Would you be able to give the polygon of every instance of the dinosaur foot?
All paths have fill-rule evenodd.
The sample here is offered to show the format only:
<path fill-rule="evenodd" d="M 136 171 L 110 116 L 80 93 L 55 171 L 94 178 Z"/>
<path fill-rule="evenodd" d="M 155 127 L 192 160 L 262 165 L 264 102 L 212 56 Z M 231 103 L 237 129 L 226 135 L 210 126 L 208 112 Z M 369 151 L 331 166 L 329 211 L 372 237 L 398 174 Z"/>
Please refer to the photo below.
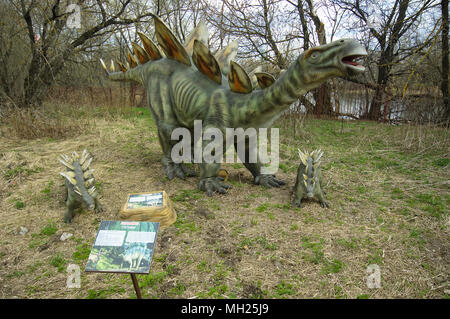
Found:
<path fill-rule="evenodd" d="M 95 213 L 100 213 L 104 211 L 104 209 L 102 205 L 98 204 L 97 204 L 95 208 Z"/>
<path fill-rule="evenodd" d="M 321 207 L 325 208 L 329 208 L 330 206 L 328 202 L 324 201 L 322 202 L 320 202 Z"/>
<path fill-rule="evenodd" d="M 199 189 L 206 192 L 208 196 L 212 196 L 213 192 L 217 192 L 222 194 L 226 194 L 228 188 L 229 189 L 233 187 L 223 182 L 224 179 L 221 177 L 207 177 L 209 178 L 204 178 L 200 180 L 199 185 L 198 184 Z"/>
<path fill-rule="evenodd" d="M 285 182 L 281 180 L 276 179 L 275 176 L 276 175 L 271 175 L 267 174 L 269 175 L 259 175 L 255 177 L 254 182 L 257 185 L 261 185 L 269 188 L 274 187 L 279 187 L 286 184 L 285 183 Z"/>
<path fill-rule="evenodd" d="M 293 202 L 293 206 L 300 208 L 301 208 L 301 199 L 295 199 Z"/>
<path fill-rule="evenodd" d="M 167 161 L 163 159 L 162 164 L 167 177 L 171 181 L 175 176 L 179 178 L 184 179 L 187 177 L 190 177 L 197 176 L 197 173 L 193 170 L 187 167 L 181 163 L 175 163 L 171 161 Z"/>

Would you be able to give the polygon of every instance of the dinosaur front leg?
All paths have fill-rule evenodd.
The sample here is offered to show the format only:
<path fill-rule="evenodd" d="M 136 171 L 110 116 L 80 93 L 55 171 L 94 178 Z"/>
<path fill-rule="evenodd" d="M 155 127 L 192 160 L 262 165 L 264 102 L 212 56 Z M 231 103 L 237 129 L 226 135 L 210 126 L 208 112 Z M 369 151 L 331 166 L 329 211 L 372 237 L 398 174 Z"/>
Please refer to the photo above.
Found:
<path fill-rule="evenodd" d="M 223 182 L 224 179 L 222 177 L 218 177 L 217 175 L 220 169 L 221 165 L 220 163 L 202 163 L 199 165 L 200 169 L 200 181 L 198 186 L 200 190 L 205 191 L 208 196 L 212 196 L 213 193 L 216 192 L 224 194 L 228 191 L 226 190 L 233 187 Z"/>
<path fill-rule="evenodd" d="M 216 141 L 217 136 L 214 137 L 214 142 L 211 143 L 207 140 L 203 140 L 201 147 L 202 147 L 202 163 L 199 164 L 200 172 L 200 181 L 198 186 L 200 190 L 205 191 L 209 197 L 215 192 L 224 194 L 233 186 L 224 183 L 224 178 L 218 176 L 223 158 L 223 140 L 217 139 Z M 205 132 L 208 130 L 209 126 L 204 127 Z"/>
<path fill-rule="evenodd" d="M 293 205 L 300 208 L 301 206 L 301 201 L 303 198 L 305 194 L 305 193 L 302 186 L 300 185 L 299 184 L 299 176 L 297 176 L 296 183 L 293 189 L 294 196 L 295 196 L 293 203 Z"/>
<path fill-rule="evenodd" d="M 98 213 L 103 212 L 104 210 L 103 206 L 100 203 L 98 199 L 98 198 L 95 197 L 94 199 L 95 205 L 95 212 Z"/>
<path fill-rule="evenodd" d="M 75 197 L 75 194 L 72 193 L 68 190 L 67 194 L 68 192 L 66 203 L 66 212 L 64 216 L 63 221 L 65 223 L 71 223 L 74 215 L 74 211 L 78 206 L 79 208 L 80 204 Z"/>
<path fill-rule="evenodd" d="M 158 135 L 159 139 L 163 152 L 162 165 L 168 179 L 172 180 L 175 176 L 182 179 L 185 179 L 185 177 L 191 177 L 197 175 L 195 171 L 187 167 L 182 163 L 175 163 L 172 159 L 171 154 L 172 148 L 175 142 L 171 140 L 171 132 L 177 127 L 174 125 L 169 125 L 165 124 L 158 127 Z"/>
<path fill-rule="evenodd" d="M 317 185 L 317 189 L 315 191 L 317 197 L 320 203 L 323 208 L 328 208 L 330 207 L 329 203 L 325 199 L 323 191 L 319 185 Z"/>
<path fill-rule="evenodd" d="M 261 171 L 262 164 L 257 153 L 257 148 L 250 148 L 249 138 L 246 138 L 245 143 L 245 158 L 242 158 L 242 154 L 239 154 L 238 146 L 235 142 L 235 148 L 241 160 L 246 168 L 251 172 L 254 177 L 254 183 L 257 185 L 261 185 L 269 188 L 274 187 L 279 187 L 286 184 L 285 182 L 276 178 L 274 174 L 262 174 Z M 249 162 L 249 158 L 256 158 L 256 162 L 254 163 Z M 251 154 L 254 157 L 250 157 Z"/>

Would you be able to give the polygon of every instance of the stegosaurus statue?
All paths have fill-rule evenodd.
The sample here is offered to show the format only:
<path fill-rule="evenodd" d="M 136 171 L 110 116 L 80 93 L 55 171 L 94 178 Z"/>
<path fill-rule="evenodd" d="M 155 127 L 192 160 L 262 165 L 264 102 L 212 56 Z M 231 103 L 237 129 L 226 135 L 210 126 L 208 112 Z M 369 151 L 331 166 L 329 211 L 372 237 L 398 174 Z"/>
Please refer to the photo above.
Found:
<path fill-rule="evenodd" d="M 299 55 L 286 72 L 277 80 L 268 73 L 258 72 L 254 74 L 261 89 L 254 90 L 249 76 L 241 66 L 232 60 L 236 56 L 237 43 L 233 42 L 214 56 L 207 47 L 208 33 L 204 23 L 200 23 L 183 45 L 158 17 L 154 16 L 156 38 L 160 48 L 144 34 L 138 32 L 144 48 L 132 42 L 135 58 L 128 53 L 129 68 L 117 60 L 120 71 L 115 73 L 113 61 L 109 70 L 103 61 L 101 62 L 110 80 L 119 81 L 134 81 L 143 85 L 146 90 L 149 108 L 157 126 L 159 139 L 163 151 L 162 166 L 168 178 L 192 176 L 196 173 L 188 169 L 181 163 L 175 163 L 171 158 L 172 147 L 179 141 L 171 141 L 171 134 L 174 129 L 181 127 L 187 128 L 192 132 L 195 120 L 202 120 L 203 131 L 209 128 L 218 128 L 225 135 L 225 128 L 267 128 L 294 102 L 305 93 L 333 77 L 354 75 L 363 72 L 365 68 L 353 60 L 359 57 L 366 56 L 368 52 L 354 39 L 343 39 L 321 46 L 312 48 Z M 230 186 L 217 176 L 221 163 L 199 163 L 200 177 L 199 188 L 211 196 L 213 192 L 225 193 Z M 245 166 L 253 174 L 255 183 L 269 187 L 278 187 L 284 184 L 273 175 L 261 173 L 262 165 L 260 159 L 255 163 L 250 163 L 247 159 L 258 150 L 252 149 L 246 144 L 245 159 L 241 158 Z M 203 140 L 202 149 L 210 143 Z"/>
<path fill-rule="evenodd" d="M 103 208 L 100 204 L 98 198 L 98 193 L 95 186 L 95 180 L 93 174 L 93 170 L 89 168 L 93 158 L 85 149 L 80 156 L 77 152 L 73 152 L 71 157 L 64 154 L 60 155 L 59 162 L 66 168 L 66 172 L 61 172 L 60 175 L 64 177 L 65 184 L 67 192 L 66 195 L 66 207 L 67 209 L 63 219 L 64 223 L 69 223 L 72 221 L 74 214 L 74 210 L 84 205 L 88 209 L 97 212 L 103 211 Z"/>

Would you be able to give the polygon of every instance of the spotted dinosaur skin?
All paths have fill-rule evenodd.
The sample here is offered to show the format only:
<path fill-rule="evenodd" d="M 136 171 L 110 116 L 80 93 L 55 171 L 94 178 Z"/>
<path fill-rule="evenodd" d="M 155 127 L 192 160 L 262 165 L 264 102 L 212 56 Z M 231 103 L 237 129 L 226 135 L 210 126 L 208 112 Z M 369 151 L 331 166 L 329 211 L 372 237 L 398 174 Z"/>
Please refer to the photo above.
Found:
<path fill-rule="evenodd" d="M 154 16 L 157 41 L 163 52 L 145 35 L 139 33 L 145 49 L 133 44 L 134 52 L 138 59 L 130 55 L 128 59 L 130 68 L 126 68 L 122 63 L 118 63 L 120 71 L 114 73 L 114 63 L 108 71 L 108 67 L 101 61 L 109 79 L 115 81 L 134 81 L 142 84 L 147 92 L 147 102 L 158 129 L 158 134 L 163 153 L 162 166 L 168 178 L 194 176 L 195 172 L 188 169 L 182 164 L 174 163 L 171 158 L 171 149 L 178 141 L 171 141 L 171 132 L 178 127 L 188 128 L 192 133 L 195 120 L 202 120 L 203 131 L 209 128 L 219 128 L 225 136 L 225 128 L 268 128 L 290 105 L 307 92 L 333 77 L 354 75 L 363 71 L 364 67 L 355 62 L 355 58 L 367 55 L 366 51 L 357 41 L 350 39 L 339 40 L 326 45 L 313 48 L 301 54 L 277 81 L 268 73 L 255 73 L 261 89 L 255 90 L 249 77 L 242 67 L 230 60 L 235 56 L 236 42 L 215 56 L 211 54 L 205 43 L 204 36 L 195 35 L 183 46 L 161 20 Z M 225 183 L 218 175 L 221 163 L 199 163 L 200 177 L 199 188 L 211 196 L 214 192 L 225 193 L 232 186 Z M 245 160 L 257 149 L 251 149 L 246 145 L 246 158 L 241 160 L 254 177 L 254 183 L 270 187 L 279 187 L 285 183 L 273 175 L 261 173 L 262 162 L 250 163 Z M 193 51 L 191 58 L 186 48 Z M 204 141 L 202 147 L 206 146 L 210 141 Z"/>

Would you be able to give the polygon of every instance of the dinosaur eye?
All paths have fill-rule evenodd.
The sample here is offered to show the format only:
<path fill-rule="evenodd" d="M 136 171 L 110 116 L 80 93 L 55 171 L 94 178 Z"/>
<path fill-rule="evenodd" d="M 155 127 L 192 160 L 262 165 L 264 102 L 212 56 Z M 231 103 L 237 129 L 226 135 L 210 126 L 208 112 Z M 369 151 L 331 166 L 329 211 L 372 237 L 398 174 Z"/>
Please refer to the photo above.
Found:
<path fill-rule="evenodd" d="M 319 57 L 320 53 L 318 52 L 313 52 L 310 56 L 311 59 L 317 59 Z"/>

